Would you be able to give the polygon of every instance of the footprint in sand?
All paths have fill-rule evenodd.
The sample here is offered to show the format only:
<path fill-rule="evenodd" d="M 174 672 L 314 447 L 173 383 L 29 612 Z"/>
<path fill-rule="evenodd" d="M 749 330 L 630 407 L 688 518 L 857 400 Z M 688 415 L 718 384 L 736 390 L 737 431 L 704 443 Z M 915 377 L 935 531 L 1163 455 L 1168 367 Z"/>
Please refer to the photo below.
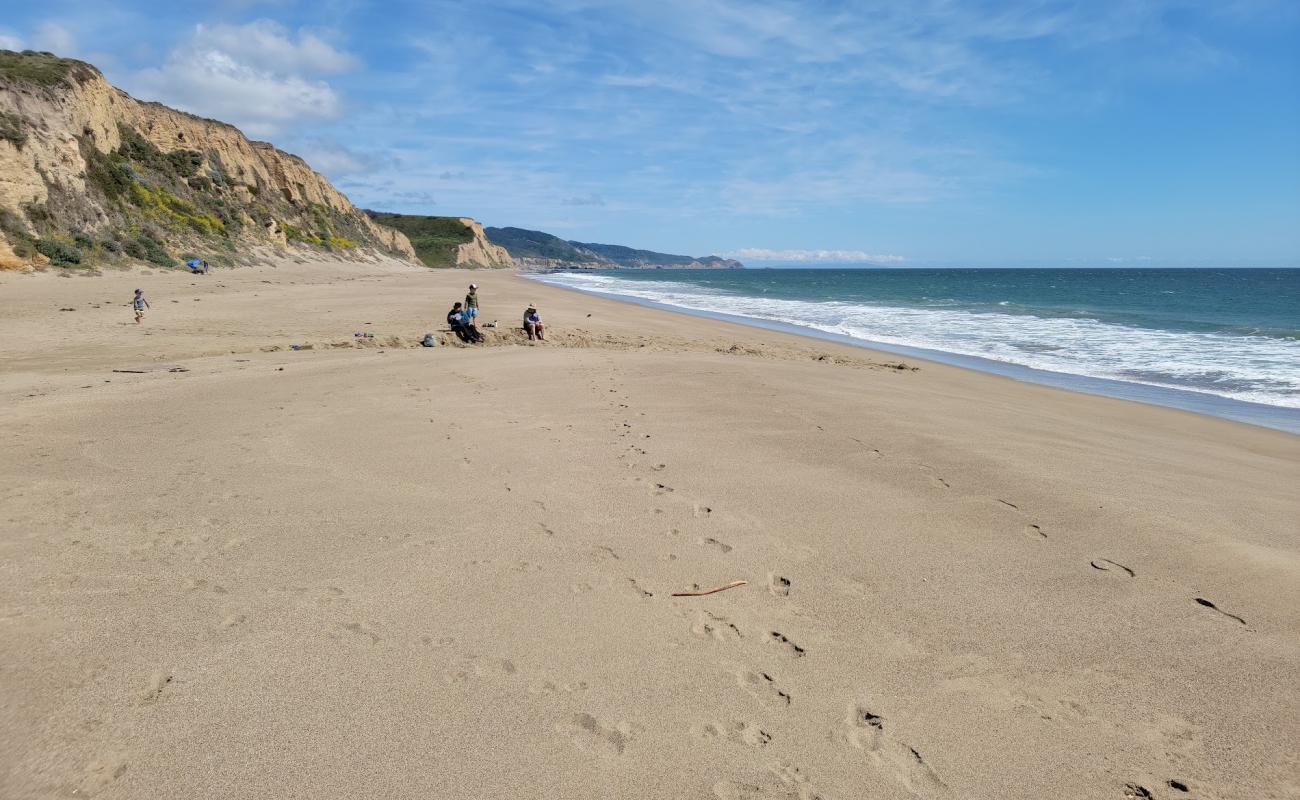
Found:
<path fill-rule="evenodd" d="M 1205 598 L 1199 597 L 1194 599 L 1197 604 L 1213 610 L 1244 625 L 1247 623 L 1242 617 L 1225 611 L 1221 609 L 1213 602 Z"/>
<path fill-rule="evenodd" d="M 370 638 L 372 644 L 377 644 L 381 637 L 372 629 L 368 628 L 357 622 L 351 623 L 340 623 L 339 627 L 356 635 Z"/>
<path fill-rule="evenodd" d="M 1024 529 L 1024 534 L 1029 537 L 1035 539 L 1045 539 L 1049 538 L 1039 525 L 1033 524 L 1029 524 Z"/>
<path fill-rule="evenodd" d="M 937 488 L 948 489 L 952 487 L 947 480 L 942 477 L 935 474 L 935 468 L 922 464 L 918 466 L 919 470 L 925 474 L 933 486 Z"/>
<path fill-rule="evenodd" d="M 650 598 L 655 597 L 653 593 L 643 588 L 635 578 L 628 578 L 628 583 L 632 591 L 638 596 L 644 598 Z"/>
<path fill-rule="evenodd" d="M 732 551 L 732 547 L 712 537 L 704 537 L 697 540 L 697 543 L 703 546 L 710 546 L 719 550 L 724 554 Z"/>
<path fill-rule="evenodd" d="M 797 659 L 806 655 L 806 650 L 802 647 L 780 632 L 773 631 L 769 633 L 769 641 L 778 644 L 791 655 Z"/>
<path fill-rule="evenodd" d="M 787 790 L 787 796 L 797 797 L 801 800 L 819 800 L 822 796 L 811 786 L 810 779 L 806 771 L 801 767 L 784 762 L 777 762 L 768 766 L 770 770 Z"/>
<path fill-rule="evenodd" d="M 588 551 L 588 559 L 597 563 L 612 560 L 620 560 L 617 554 L 611 547 L 605 546 L 598 546 Z"/>
<path fill-rule="evenodd" d="M 623 753 L 626 746 L 633 735 L 634 729 L 630 723 L 623 721 L 612 727 L 607 727 L 592 715 L 585 713 L 573 715 L 572 722 L 565 724 L 557 724 L 556 730 L 570 736 L 574 745 L 582 752 L 605 758 L 617 757 Z"/>
<path fill-rule="evenodd" d="M 946 787 L 916 749 L 893 739 L 882 716 L 871 711 L 865 704 L 859 703 L 850 707 L 846 720 L 840 731 L 840 738 L 851 746 L 867 753 L 875 766 L 912 792 L 932 795 L 937 792 L 945 791 Z"/>
<path fill-rule="evenodd" d="M 698 723 L 692 727 L 692 733 L 699 738 L 707 740 L 716 739 L 739 742 L 748 746 L 757 748 L 767 745 L 772 739 L 771 735 L 755 724 L 747 721 L 734 721 L 730 723 L 712 721 L 704 723 Z"/>
<path fill-rule="evenodd" d="M 807 793 L 812 790 L 797 791 L 779 783 L 773 776 L 762 783 L 745 781 L 725 780 L 715 783 L 712 789 L 714 797 L 720 800 L 767 800 L 774 798 L 781 800 L 813 800 L 821 795 Z"/>
<path fill-rule="evenodd" d="M 740 687 L 766 705 L 772 705 L 780 707 L 792 705 L 792 695 L 779 687 L 774 679 L 769 673 L 760 671 L 741 671 L 736 674 Z"/>
<path fill-rule="evenodd" d="M 784 764 L 771 765 L 769 775 L 750 779 L 717 781 L 712 788 L 713 796 L 719 800 L 824 800 L 824 796 L 808 783 L 801 770 L 796 773 L 788 772 L 792 768 Z"/>
<path fill-rule="evenodd" d="M 68 791 L 69 795 L 73 797 L 90 797 L 104 789 L 125 774 L 129 765 L 125 758 L 117 754 L 109 753 L 100 756 L 91 761 L 86 767 L 84 771 Z"/>
<path fill-rule="evenodd" d="M 587 690 L 589 686 L 586 682 L 582 681 L 565 683 L 557 686 L 553 681 L 543 681 L 531 684 L 528 688 L 530 694 L 546 696 L 558 692 L 573 693 Z"/>
<path fill-rule="evenodd" d="M 691 627 L 691 633 L 700 638 L 711 638 L 718 641 L 732 641 L 740 639 L 743 635 L 738 627 L 726 618 L 715 615 L 707 611 L 702 611 L 697 614 L 696 622 Z"/>
<path fill-rule="evenodd" d="M 869 454 L 876 458 L 880 458 L 884 455 L 879 449 L 872 447 L 862 440 L 854 437 L 848 437 L 850 441 L 854 442 L 866 449 Z"/>
<path fill-rule="evenodd" d="M 769 572 L 768 577 L 768 583 L 769 591 L 773 596 L 780 597 L 788 597 L 792 584 L 789 579 Z"/>
<path fill-rule="evenodd" d="M 1090 562 L 1090 566 L 1101 571 L 1121 571 L 1127 574 L 1130 578 L 1135 577 L 1135 572 L 1131 568 L 1108 559 L 1095 559 Z"/>
<path fill-rule="evenodd" d="M 161 672 L 155 672 L 151 674 L 145 693 L 140 698 L 141 704 L 148 705 L 156 703 L 162 699 L 167 688 L 174 681 L 174 676 Z"/>

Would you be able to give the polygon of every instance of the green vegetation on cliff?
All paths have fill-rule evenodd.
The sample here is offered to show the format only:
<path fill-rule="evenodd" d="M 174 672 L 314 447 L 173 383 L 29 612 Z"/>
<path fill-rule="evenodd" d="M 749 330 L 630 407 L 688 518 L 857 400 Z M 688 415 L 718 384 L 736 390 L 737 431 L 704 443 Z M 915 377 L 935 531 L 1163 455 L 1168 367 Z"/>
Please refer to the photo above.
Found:
<path fill-rule="evenodd" d="M 52 86 L 66 81 L 70 76 L 80 80 L 98 74 L 94 67 L 78 60 L 61 58 L 49 52 L 0 50 L 0 80 L 39 86 Z"/>
<path fill-rule="evenodd" d="M 0 269 L 45 264 L 91 268 L 136 259 L 167 267 L 196 256 L 221 265 L 260 258 L 269 244 L 339 253 L 360 248 L 409 258 L 405 239 L 375 226 L 301 159 L 262 143 L 250 142 L 234 127 L 176 111 L 154 103 L 140 103 L 109 86 L 94 66 L 42 52 L 0 50 L 0 180 L 6 199 L 0 215 Z M 18 150 L 18 159 L 3 155 Z"/>
<path fill-rule="evenodd" d="M 494 243 L 505 247 L 512 257 L 523 262 L 543 263 L 555 267 L 569 266 L 581 268 L 738 268 L 743 266 L 740 262 L 715 256 L 699 257 L 669 254 L 617 245 L 568 241 L 544 232 L 511 227 L 499 228 L 493 227 L 485 229 L 488 238 Z"/>
<path fill-rule="evenodd" d="M 456 266 L 456 252 L 460 245 L 474 241 L 473 231 L 457 217 L 410 215 L 365 210 L 371 219 L 381 225 L 399 230 L 407 236 L 415 250 L 418 257 L 426 266 L 440 268 Z"/>
<path fill-rule="evenodd" d="M 0 111 L 0 140 L 10 142 L 20 149 L 26 141 L 27 135 L 22 118 L 14 114 Z"/>

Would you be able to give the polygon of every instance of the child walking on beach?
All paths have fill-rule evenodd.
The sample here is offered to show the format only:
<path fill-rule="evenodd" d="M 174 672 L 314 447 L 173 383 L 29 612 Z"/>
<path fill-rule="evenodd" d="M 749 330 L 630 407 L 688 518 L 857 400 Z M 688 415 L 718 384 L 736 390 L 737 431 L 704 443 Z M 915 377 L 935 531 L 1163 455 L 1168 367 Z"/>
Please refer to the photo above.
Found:
<path fill-rule="evenodd" d="M 145 313 L 145 309 L 150 307 L 140 288 L 135 289 L 132 304 L 134 315 L 135 324 L 141 324 Z"/>

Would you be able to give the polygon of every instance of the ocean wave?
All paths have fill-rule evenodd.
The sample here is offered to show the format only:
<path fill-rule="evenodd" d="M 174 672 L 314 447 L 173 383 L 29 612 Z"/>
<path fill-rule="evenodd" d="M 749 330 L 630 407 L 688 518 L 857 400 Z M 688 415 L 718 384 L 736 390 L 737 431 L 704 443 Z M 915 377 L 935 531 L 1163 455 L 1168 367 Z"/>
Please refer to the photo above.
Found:
<path fill-rule="evenodd" d="M 712 312 L 793 325 L 870 342 L 928 349 L 1015 364 L 1048 371 L 1200 392 L 1238 400 L 1300 409 L 1300 342 L 1263 336 L 1139 328 L 1085 318 L 961 310 L 938 307 L 901 307 L 832 301 L 818 302 L 753 296 L 671 280 L 628 280 L 603 274 L 557 273 L 538 277 L 542 281 L 580 290 L 631 297 L 696 311 Z"/>

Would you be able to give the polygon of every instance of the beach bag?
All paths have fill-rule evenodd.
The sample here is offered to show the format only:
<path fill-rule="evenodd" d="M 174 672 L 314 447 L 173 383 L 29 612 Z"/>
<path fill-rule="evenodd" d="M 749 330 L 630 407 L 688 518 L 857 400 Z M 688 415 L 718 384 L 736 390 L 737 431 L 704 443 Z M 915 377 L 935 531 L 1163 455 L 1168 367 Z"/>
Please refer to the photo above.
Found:
<path fill-rule="evenodd" d="M 423 347 L 433 347 L 437 344 L 433 333 L 426 333 L 420 343 Z"/>

